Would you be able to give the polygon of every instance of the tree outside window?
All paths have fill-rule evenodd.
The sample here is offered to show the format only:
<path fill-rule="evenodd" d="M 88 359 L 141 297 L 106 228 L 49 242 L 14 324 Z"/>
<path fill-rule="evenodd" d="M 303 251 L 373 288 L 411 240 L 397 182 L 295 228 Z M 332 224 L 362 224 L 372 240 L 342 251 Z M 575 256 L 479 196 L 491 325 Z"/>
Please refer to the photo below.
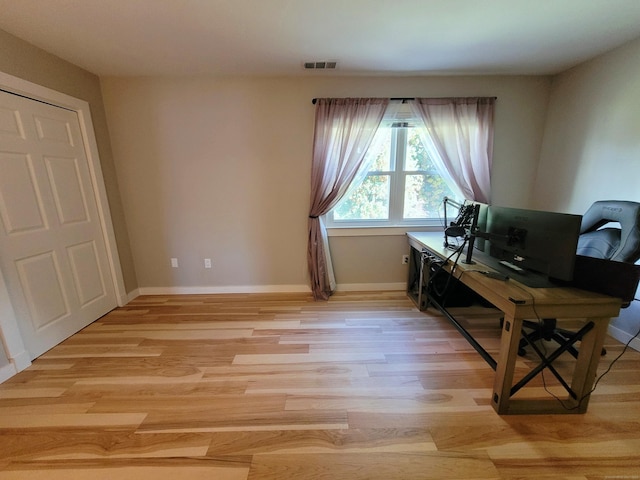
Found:
<path fill-rule="evenodd" d="M 328 226 L 386 226 L 408 224 L 427 224 L 431 220 L 439 220 L 443 214 L 443 198 L 447 196 L 453 198 L 458 197 L 437 170 L 422 142 L 417 128 L 410 125 L 406 122 L 398 122 L 392 125 L 380 127 L 367 155 L 371 161 L 369 170 L 361 183 L 353 186 L 344 198 L 330 213 L 327 220 Z"/>

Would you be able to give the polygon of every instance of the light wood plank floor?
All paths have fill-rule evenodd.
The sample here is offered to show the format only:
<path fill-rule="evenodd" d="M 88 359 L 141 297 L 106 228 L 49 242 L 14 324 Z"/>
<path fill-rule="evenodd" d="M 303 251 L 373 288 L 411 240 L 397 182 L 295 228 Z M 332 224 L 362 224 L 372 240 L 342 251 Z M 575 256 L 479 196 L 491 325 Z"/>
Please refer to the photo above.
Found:
<path fill-rule="evenodd" d="M 640 478 L 640 354 L 630 349 L 599 384 L 586 415 L 498 416 L 490 406 L 493 371 L 440 314 L 419 312 L 402 292 L 338 293 L 327 302 L 314 302 L 308 295 L 143 296 L 107 315 L 37 359 L 31 367 L 0 385 L 0 479 L 126 479 L 216 479 L 220 480 L 311 479 L 565 479 L 582 480 Z M 465 312 L 462 317 L 490 352 L 496 354 L 500 332 L 497 312 L 479 307 Z M 609 338 L 600 373 L 623 348 L 618 342 Z M 541 378 L 536 378 L 526 395 L 548 396 Z M 548 391 L 558 389 L 549 373 L 544 377 Z M 524 371 L 534 357 L 520 358 L 518 369 Z M 564 359 L 560 368 L 570 369 L 572 360 Z"/>

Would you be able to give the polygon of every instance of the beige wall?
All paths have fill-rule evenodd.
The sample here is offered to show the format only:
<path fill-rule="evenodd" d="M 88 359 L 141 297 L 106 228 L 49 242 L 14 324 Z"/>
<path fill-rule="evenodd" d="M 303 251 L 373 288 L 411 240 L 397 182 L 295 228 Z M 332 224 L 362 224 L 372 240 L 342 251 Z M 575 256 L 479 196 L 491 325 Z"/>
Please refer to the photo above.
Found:
<path fill-rule="evenodd" d="M 139 284 L 143 289 L 173 287 L 195 291 L 199 287 L 308 289 L 306 262 L 307 221 L 314 110 L 311 98 L 330 96 L 497 96 L 494 168 L 494 203 L 525 205 L 530 201 L 531 178 L 535 173 L 546 113 L 550 81 L 549 77 L 387 77 L 208 78 L 103 78 L 102 84 L 115 161 Z M 409 250 L 404 235 L 373 237 L 332 237 L 331 243 L 338 285 L 390 284 L 406 282 L 407 267 L 400 265 L 401 255 Z M 213 259 L 213 269 L 203 269 L 203 258 Z M 170 268 L 170 257 L 179 258 L 179 269 Z"/>
<path fill-rule="evenodd" d="M 88 102 L 90 106 L 101 163 L 123 275 L 127 292 L 133 292 L 138 286 L 134 268 L 126 225 L 116 177 L 101 91 L 98 77 L 86 71 L 0 30 L 0 71 Z"/>
<path fill-rule="evenodd" d="M 558 208 L 564 211 L 581 214 L 596 200 L 612 198 L 640 201 L 640 39 L 637 40 L 555 77 L 552 84 L 550 104 L 537 178 L 535 183 L 533 204 L 540 208 Z"/>
<path fill-rule="evenodd" d="M 540 208 L 580 213 L 595 199 L 611 197 L 639 200 L 640 156 L 639 117 L 640 39 L 556 77 L 390 77 L 204 78 L 105 78 L 99 78 L 0 30 L 0 71 L 13 75 L 84 100 L 90 104 L 127 293 L 137 289 L 206 287 L 234 290 L 241 288 L 307 288 L 306 249 L 309 171 L 313 124 L 312 98 L 328 96 L 497 96 L 492 204 Z M 337 237 L 330 238 L 338 285 L 402 284 L 406 279 L 406 267 L 400 265 L 400 256 L 408 250 L 404 235 Z M 213 258 L 213 269 L 204 270 L 201 259 Z M 170 269 L 169 257 L 179 258 L 180 268 Z"/>
<path fill-rule="evenodd" d="M 555 77 L 552 86 L 549 113 L 547 119 L 539 170 L 534 191 L 534 207 L 582 214 L 595 200 L 614 199 L 640 201 L 640 38 L 626 45 Z M 640 329 L 640 305 L 637 301 L 623 311 L 621 317 L 612 321 L 612 326 L 623 333 L 617 337 L 624 342 Z M 639 340 L 634 348 L 640 348 Z"/>

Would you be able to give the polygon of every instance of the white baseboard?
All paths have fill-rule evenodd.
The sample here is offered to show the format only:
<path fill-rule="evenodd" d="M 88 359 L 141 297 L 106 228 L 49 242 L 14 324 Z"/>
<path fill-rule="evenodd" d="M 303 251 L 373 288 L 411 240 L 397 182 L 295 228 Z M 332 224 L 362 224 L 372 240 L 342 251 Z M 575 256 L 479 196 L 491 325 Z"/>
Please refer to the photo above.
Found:
<path fill-rule="evenodd" d="M 10 363 L 4 365 L 0 367 L 0 383 L 5 381 L 28 367 L 32 364 L 31 359 L 27 351 L 23 351 L 18 355 L 10 359 Z"/>
<path fill-rule="evenodd" d="M 160 295 L 205 294 L 221 294 L 244 293 L 310 293 L 310 288 L 306 285 L 262 285 L 260 286 L 209 286 L 187 287 L 142 287 L 138 289 L 139 295 Z"/>
<path fill-rule="evenodd" d="M 140 292 L 139 289 L 136 289 L 132 291 L 127 293 L 126 299 L 127 303 L 131 302 L 133 300 L 139 296 L 140 296 Z"/>
<path fill-rule="evenodd" d="M 30 355 L 26 350 L 10 359 L 17 373 L 29 367 L 32 364 Z"/>
<path fill-rule="evenodd" d="M 204 294 L 262 293 L 310 293 L 310 289 L 308 285 L 261 285 L 259 286 L 217 286 L 181 287 L 142 287 L 129 294 L 130 301 L 140 295 L 171 295 Z M 335 290 L 345 292 L 350 291 L 354 292 L 361 291 L 402 291 L 406 290 L 406 282 L 400 282 L 398 283 L 369 283 L 347 284 L 338 284 Z"/>
<path fill-rule="evenodd" d="M 626 344 L 631 340 L 629 346 L 635 350 L 640 352 L 640 338 L 637 337 L 632 340 L 631 341 L 632 335 L 614 326 L 609 325 L 608 329 L 608 333 L 614 338 L 624 344 Z"/>
<path fill-rule="evenodd" d="M 7 364 L 0 367 L 0 383 L 1 383 L 7 380 L 13 376 L 17 373 L 15 368 L 13 364 Z"/>
<path fill-rule="evenodd" d="M 401 282 L 397 283 L 365 283 L 343 284 L 336 284 L 336 291 L 350 292 L 369 291 L 406 291 L 407 287 L 406 282 Z"/>

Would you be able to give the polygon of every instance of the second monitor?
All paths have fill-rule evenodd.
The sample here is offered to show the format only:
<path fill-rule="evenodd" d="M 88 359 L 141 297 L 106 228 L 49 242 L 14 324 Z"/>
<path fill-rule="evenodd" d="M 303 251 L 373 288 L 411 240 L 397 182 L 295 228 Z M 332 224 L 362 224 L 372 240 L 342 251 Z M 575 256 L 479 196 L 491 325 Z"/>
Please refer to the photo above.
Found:
<path fill-rule="evenodd" d="M 476 231 L 471 234 L 476 236 L 476 246 L 484 252 L 482 261 L 486 263 L 487 256 L 495 261 L 487 262 L 500 271 L 508 272 L 521 282 L 531 286 L 544 286 L 557 280 L 572 281 L 578 240 L 582 216 L 578 215 L 503 207 L 491 205 L 486 208 L 486 225 L 480 217 Z M 477 239 L 486 239 L 484 245 Z"/>

